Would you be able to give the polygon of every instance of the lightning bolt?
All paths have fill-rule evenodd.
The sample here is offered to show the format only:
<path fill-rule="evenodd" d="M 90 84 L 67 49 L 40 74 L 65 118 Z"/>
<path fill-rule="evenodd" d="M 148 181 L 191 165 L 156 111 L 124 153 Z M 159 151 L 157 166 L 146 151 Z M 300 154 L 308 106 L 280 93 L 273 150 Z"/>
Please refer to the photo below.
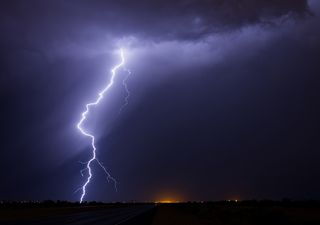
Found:
<path fill-rule="evenodd" d="M 126 96 L 124 100 L 124 104 L 120 107 L 119 111 L 119 115 L 122 111 L 129 103 L 130 92 L 127 85 L 127 81 L 131 74 L 131 71 L 127 69 L 123 69 L 127 72 L 127 76 L 123 79 L 122 85 L 123 85 L 126 92 Z"/>
<path fill-rule="evenodd" d="M 88 170 L 88 176 L 86 181 L 81 188 L 82 192 L 80 199 L 80 203 L 82 203 L 84 198 L 86 194 L 86 190 L 87 186 L 90 182 L 93 175 L 91 165 L 95 160 L 102 169 L 103 169 L 107 177 L 107 180 L 113 180 L 116 189 L 117 182 L 111 175 L 99 160 L 97 157 L 96 152 L 97 149 L 95 143 L 95 136 L 84 129 L 82 126 L 88 115 L 91 107 L 98 105 L 110 88 L 113 86 L 115 78 L 117 75 L 117 70 L 122 67 L 124 67 L 125 61 L 124 53 L 121 47 L 120 54 L 121 62 L 113 67 L 111 71 L 111 77 L 109 82 L 105 88 L 99 93 L 97 99 L 93 102 L 86 104 L 85 111 L 81 113 L 81 118 L 77 125 L 77 129 L 85 136 L 91 139 L 92 156 L 86 164 L 86 168 L 80 171 L 80 172 L 83 177 L 83 171 Z M 131 73 L 129 70 L 125 69 L 128 73 L 122 84 L 125 88 L 127 94 L 124 105 L 120 108 L 120 112 L 128 103 L 128 99 L 130 95 L 126 82 Z"/>

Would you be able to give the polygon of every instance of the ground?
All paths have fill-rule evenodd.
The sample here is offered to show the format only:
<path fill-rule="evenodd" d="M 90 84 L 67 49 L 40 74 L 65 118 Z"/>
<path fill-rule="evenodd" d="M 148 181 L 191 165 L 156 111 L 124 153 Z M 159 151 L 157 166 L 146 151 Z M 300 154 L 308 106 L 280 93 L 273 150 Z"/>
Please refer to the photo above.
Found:
<path fill-rule="evenodd" d="M 269 201 L 263 202 L 252 202 L 231 202 L 185 203 L 163 204 L 154 203 L 142 204 L 89 204 L 85 205 L 73 204 L 9 204 L 0 206 L 0 224 L 5 225 L 28 224 L 75 224 L 79 225 L 86 224 L 98 224 L 111 225 L 115 224 L 130 225 L 212 225 L 310 225 L 316 225 L 320 224 L 320 203 L 315 203 L 273 202 Z"/>

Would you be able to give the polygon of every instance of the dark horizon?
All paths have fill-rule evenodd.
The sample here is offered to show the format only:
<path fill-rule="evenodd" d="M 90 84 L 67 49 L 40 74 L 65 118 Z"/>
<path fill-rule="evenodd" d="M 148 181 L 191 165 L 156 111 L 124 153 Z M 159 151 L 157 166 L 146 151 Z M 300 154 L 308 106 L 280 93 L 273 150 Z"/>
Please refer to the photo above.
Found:
<path fill-rule="evenodd" d="M 153 200 L 198 201 L 228 199 L 267 199 L 320 200 L 320 150 L 320 88 L 320 2 L 315 0 L 254 1 L 250 0 L 232 1 L 219 0 L 109 1 L 94 0 L 64 1 L 17 0 L 0 2 L 0 92 L 1 102 L 0 199 L 14 200 L 57 199 L 78 202 L 81 192 L 74 192 L 84 184 L 88 175 L 85 170 L 82 177 L 80 172 L 91 156 L 90 143 L 76 128 L 87 103 L 94 100 L 110 79 L 110 69 L 120 61 L 118 52 L 121 47 L 125 50 L 126 66 L 132 73 L 127 80 L 130 96 L 128 105 L 119 113 L 127 95 L 122 83 L 126 75 L 126 70 L 120 70 L 113 87 L 98 107 L 93 108 L 84 126 L 96 136 L 97 157 L 118 182 L 118 192 L 95 161 L 92 166 L 94 175 L 87 189 L 86 201 L 114 202 L 135 200 L 142 201 Z"/>
<path fill-rule="evenodd" d="M 68 205 L 73 206 L 99 205 L 111 205 L 118 204 L 122 205 L 141 204 L 208 204 L 237 205 L 235 204 L 242 205 L 266 205 L 270 206 L 274 205 L 291 206 L 296 206 L 303 205 L 304 207 L 309 206 L 320 207 L 320 200 L 307 199 L 305 200 L 296 200 L 285 198 L 277 200 L 265 199 L 256 200 L 258 199 L 246 199 L 242 200 L 234 199 L 219 200 L 213 201 L 209 200 L 203 201 L 166 201 L 168 200 L 160 201 L 133 201 L 135 200 L 127 201 L 116 201 L 112 202 L 98 201 L 85 201 L 81 203 L 78 201 L 54 200 L 50 200 L 50 199 L 38 201 L 36 200 L 12 201 L 0 201 L 0 207 L 6 208 L 11 205 L 32 206 L 50 206 L 59 205 L 64 206 Z"/>

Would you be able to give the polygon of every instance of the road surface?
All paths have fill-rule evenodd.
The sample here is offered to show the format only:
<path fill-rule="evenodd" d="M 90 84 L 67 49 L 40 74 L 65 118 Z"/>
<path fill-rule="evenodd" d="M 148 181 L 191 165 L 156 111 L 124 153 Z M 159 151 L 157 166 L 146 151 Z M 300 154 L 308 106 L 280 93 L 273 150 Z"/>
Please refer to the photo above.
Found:
<path fill-rule="evenodd" d="M 49 225 L 57 224 L 61 225 L 65 224 L 74 225 L 84 225 L 88 224 L 93 225 L 149 225 L 152 223 L 152 219 L 155 209 L 155 205 L 133 205 L 135 206 L 130 206 L 115 208 L 98 208 L 94 210 L 82 210 L 78 212 L 62 213 L 53 214 L 44 217 L 40 215 L 41 211 L 38 211 L 39 215 L 32 218 L 19 218 L 19 214 L 15 218 L 7 219 L 0 219 L 0 225 L 16 225 L 20 224 L 27 225 L 42 225 L 40 224 Z M 37 213 L 36 209 L 31 213 L 33 214 Z"/>

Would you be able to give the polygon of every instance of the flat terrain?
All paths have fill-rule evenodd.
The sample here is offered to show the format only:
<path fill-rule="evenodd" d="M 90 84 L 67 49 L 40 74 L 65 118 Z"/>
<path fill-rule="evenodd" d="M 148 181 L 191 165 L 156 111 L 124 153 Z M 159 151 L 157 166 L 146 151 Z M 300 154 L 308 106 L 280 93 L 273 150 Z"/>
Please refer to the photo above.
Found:
<path fill-rule="evenodd" d="M 73 205 L 69 206 L 63 205 L 52 205 L 48 206 L 38 205 L 36 206 L 32 205 L 4 206 L 0 207 L 0 225 L 9 225 L 24 224 L 28 225 L 35 224 L 58 224 L 83 225 L 87 224 L 100 225 L 113 225 L 117 224 L 122 225 L 220 225 L 320 225 L 320 204 L 273 203 L 253 203 L 219 202 L 217 203 L 190 203 L 168 204 L 107 204 L 93 205 Z"/>
<path fill-rule="evenodd" d="M 272 206 L 264 205 L 243 205 L 235 203 L 233 204 L 218 205 L 212 204 L 163 204 L 158 206 L 153 220 L 153 225 L 229 225 L 320 225 L 320 207 L 291 206 L 271 205 Z"/>
<path fill-rule="evenodd" d="M 31 224 L 58 224 L 83 225 L 87 224 L 100 225 L 100 224 L 107 225 L 113 225 L 117 224 L 125 225 L 129 224 L 136 225 L 148 225 L 152 223 L 152 219 L 155 207 L 154 205 L 136 205 L 112 207 L 99 206 L 77 207 L 42 208 L 22 209 L 6 209 L 0 211 L 0 224 L 2 225 Z"/>

